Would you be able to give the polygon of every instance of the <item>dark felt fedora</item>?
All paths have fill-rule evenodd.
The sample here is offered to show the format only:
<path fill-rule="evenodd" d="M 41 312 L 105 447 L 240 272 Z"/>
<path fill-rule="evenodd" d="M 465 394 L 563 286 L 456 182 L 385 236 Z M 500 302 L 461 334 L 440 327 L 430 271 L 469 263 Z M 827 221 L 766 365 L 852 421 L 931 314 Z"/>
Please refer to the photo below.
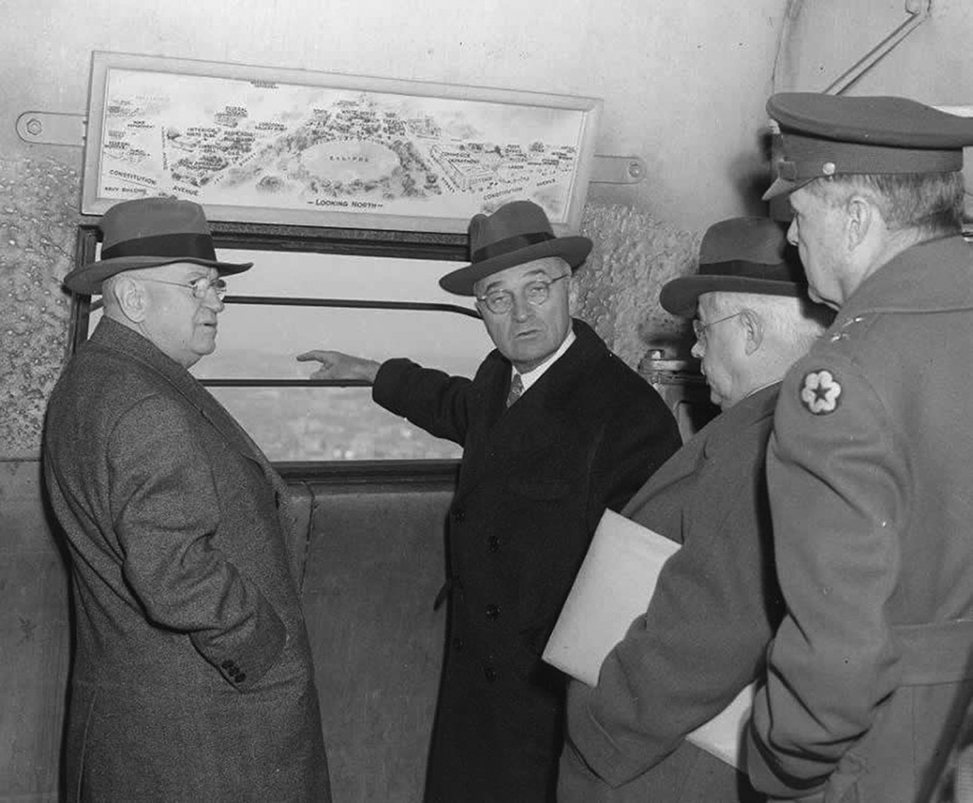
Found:
<path fill-rule="evenodd" d="M 65 277 L 64 284 L 75 293 L 88 295 L 99 293 L 104 280 L 123 271 L 160 266 L 180 262 L 186 262 L 214 267 L 222 275 L 240 273 L 250 268 L 253 263 L 226 263 L 217 260 L 210 230 L 201 206 L 191 201 L 154 197 L 122 202 L 113 206 L 103 215 L 99 224 L 103 237 L 100 259 L 75 269 Z"/>
<path fill-rule="evenodd" d="M 582 236 L 556 237 L 544 210 L 538 205 L 529 201 L 513 201 L 500 207 L 490 215 L 478 214 L 473 217 L 469 226 L 471 264 L 443 276 L 439 283 L 446 291 L 459 295 L 472 296 L 474 284 L 481 279 L 508 268 L 548 256 L 560 256 L 575 270 L 585 261 L 592 247 L 592 241 Z"/>
<path fill-rule="evenodd" d="M 754 217 L 739 217 L 722 221 L 711 226 L 704 235 L 700 246 L 698 274 L 671 280 L 664 285 L 660 294 L 660 304 L 670 313 L 685 317 L 694 317 L 699 296 L 709 292 L 734 292 L 799 297 L 806 294 L 806 277 L 799 260 L 787 247 L 785 232 L 780 223 L 768 218 Z"/>

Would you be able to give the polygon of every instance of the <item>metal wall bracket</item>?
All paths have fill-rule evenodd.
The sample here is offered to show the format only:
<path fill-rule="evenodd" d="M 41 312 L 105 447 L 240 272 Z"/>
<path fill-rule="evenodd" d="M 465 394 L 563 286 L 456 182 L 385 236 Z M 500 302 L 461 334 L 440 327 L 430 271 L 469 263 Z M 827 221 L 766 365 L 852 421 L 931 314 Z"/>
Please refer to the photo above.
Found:
<path fill-rule="evenodd" d="M 82 147 L 84 143 L 86 124 L 85 115 L 27 111 L 18 116 L 16 123 L 16 130 L 21 139 L 29 143 Z"/>
<path fill-rule="evenodd" d="M 646 174 L 645 164 L 641 158 L 636 156 L 616 156 L 594 155 L 589 181 L 593 183 L 632 184 L 640 182 Z"/>
<path fill-rule="evenodd" d="M 881 61 L 920 25 L 932 17 L 932 0 L 906 0 L 905 5 L 906 19 L 854 64 L 831 83 L 823 92 L 827 94 L 842 95 L 877 64 Z"/>

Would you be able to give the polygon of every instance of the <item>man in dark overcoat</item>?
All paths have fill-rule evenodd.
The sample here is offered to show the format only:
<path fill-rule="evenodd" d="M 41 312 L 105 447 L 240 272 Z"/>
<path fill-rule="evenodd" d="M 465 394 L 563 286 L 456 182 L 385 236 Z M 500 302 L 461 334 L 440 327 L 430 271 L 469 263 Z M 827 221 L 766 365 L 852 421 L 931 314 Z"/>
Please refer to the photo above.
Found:
<path fill-rule="evenodd" d="M 672 314 L 693 318 L 696 340 L 693 350 L 721 413 L 660 468 L 625 506 L 621 514 L 682 545 L 663 567 L 647 611 L 636 619 L 602 664 L 595 688 L 574 679 L 568 690 L 568 728 L 559 781 L 560 803 L 629 802 L 706 803 L 762 800 L 749 785 L 745 773 L 684 739 L 715 716 L 762 673 L 764 652 L 783 613 L 783 602 L 774 576 L 770 512 L 763 463 L 780 382 L 789 366 L 804 354 L 830 321 L 830 310 L 807 300 L 803 272 L 795 254 L 788 253 L 782 225 L 767 218 L 732 218 L 709 227 L 701 243 L 699 274 L 669 281 L 662 289 L 660 304 Z"/>
<path fill-rule="evenodd" d="M 372 381 L 375 401 L 435 435 L 461 444 L 464 449 L 458 487 L 449 513 L 447 594 L 450 602 L 444 663 L 427 773 L 425 796 L 427 803 L 528 802 L 554 801 L 558 757 L 563 737 L 564 676 L 541 661 L 541 654 L 604 508 L 618 509 L 680 443 L 676 422 L 661 398 L 645 381 L 618 359 L 588 325 L 569 316 L 568 280 L 592 247 L 589 239 L 577 236 L 555 237 L 543 209 L 529 201 L 507 203 L 491 215 L 477 215 L 470 224 L 471 264 L 442 277 L 441 285 L 450 292 L 474 297 L 496 349 L 487 356 L 472 380 L 421 367 L 407 359 L 390 359 L 381 364 L 332 351 L 311 351 L 300 358 L 320 361 L 317 378 L 362 378 Z"/>
<path fill-rule="evenodd" d="M 226 275 L 249 269 L 250 265 L 218 262 L 202 209 L 194 203 L 157 198 L 118 203 L 103 216 L 101 259 L 70 272 L 66 286 L 77 294 L 102 294 L 105 314 L 91 337 L 71 358 L 51 397 L 45 425 L 44 466 L 47 488 L 70 553 L 76 633 L 66 744 L 67 799 L 107 803 L 198 801 L 330 801 L 329 778 L 310 652 L 289 543 L 286 487 L 257 447 L 222 406 L 186 370 L 214 349 Z"/>
<path fill-rule="evenodd" d="M 838 311 L 830 331 L 788 372 L 781 389 L 767 461 L 777 567 L 787 611 L 768 653 L 767 683 L 756 695 L 747 754 L 753 784 L 777 800 L 927 802 L 973 693 L 973 531 L 970 514 L 973 483 L 973 432 L 969 406 L 973 393 L 973 254 L 961 233 L 964 205 L 963 148 L 973 146 L 973 121 L 905 98 L 832 96 L 813 93 L 782 93 L 771 96 L 766 109 L 780 127 L 779 175 L 764 197 L 788 198 L 793 214 L 788 236 L 799 248 L 812 295 Z"/>

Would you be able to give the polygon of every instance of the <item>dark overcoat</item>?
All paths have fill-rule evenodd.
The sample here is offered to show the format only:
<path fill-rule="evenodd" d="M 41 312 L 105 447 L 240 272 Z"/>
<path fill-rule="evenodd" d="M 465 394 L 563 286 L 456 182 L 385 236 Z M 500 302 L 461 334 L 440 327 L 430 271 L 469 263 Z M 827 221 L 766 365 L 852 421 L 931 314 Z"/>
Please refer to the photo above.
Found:
<path fill-rule="evenodd" d="M 225 410 L 189 373 L 140 335 L 106 318 L 67 365 L 51 397 L 45 428 L 44 467 L 51 503 L 69 546 L 77 639 L 71 681 L 66 753 L 67 800 L 127 803 L 150 801 L 330 801 L 328 773 L 309 646 L 299 601 L 296 562 L 288 550 L 286 488 L 258 449 Z"/>
<path fill-rule="evenodd" d="M 744 774 L 683 739 L 722 710 L 746 686 L 762 675 L 764 652 L 783 613 L 783 602 L 774 575 L 771 519 L 764 464 L 779 384 L 746 397 L 714 419 L 653 475 L 623 510 L 623 515 L 682 545 L 663 567 L 648 611 L 634 621 L 624 638 L 604 660 L 596 688 L 572 680 L 568 692 L 568 739 L 561 760 L 559 803 L 719 803 L 760 800 Z"/>
<path fill-rule="evenodd" d="M 473 379 L 453 377 L 398 359 L 384 363 L 375 381 L 374 400 L 432 433 L 464 446 L 459 482 L 448 521 L 448 588 L 450 601 L 446 649 L 426 783 L 426 800 L 431 803 L 530 802 L 553 800 L 563 731 L 564 676 L 539 658 L 605 506 L 617 509 L 680 444 L 676 422 L 659 394 L 614 355 L 585 323 L 574 321 L 575 342 L 510 409 L 504 404 L 511 380 L 511 365 L 497 350 L 488 355 Z"/>
<path fill-rule="evenodd" d="M 956 735 L 973 688 L 973 431 L 969 421 L 973 391 L 973 253 L 961 235 L 931 240 L 905 250 L 863 281 L 842 307 L 830 329 L 788 373 L 781 388 L 767 460 L 777 568 L 788 610 L 769 651 L 767 686 L 756 696 L 748 757 L 753 783 L 776 798 L 848 803 L 914 803 L 927 800 Z"/>

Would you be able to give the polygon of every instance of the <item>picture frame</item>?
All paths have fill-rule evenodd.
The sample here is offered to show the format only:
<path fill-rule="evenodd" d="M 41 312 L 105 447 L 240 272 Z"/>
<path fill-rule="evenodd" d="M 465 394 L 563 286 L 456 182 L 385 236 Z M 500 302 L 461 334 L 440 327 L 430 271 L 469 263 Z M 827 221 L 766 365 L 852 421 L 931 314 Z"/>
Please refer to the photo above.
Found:
<path fill-rule="evenodd" d="M 210 220 L 328 227 L 465 233 L 472 215 L 490 212 L 509 200 L 530 199 L 545 208 L 556 235 L 577 232 L 587 191 L 602 100 L 592 98 L 97 51 L 92 56 L 82 187 L 82 214 L 99 216 L 120 200 L 164 194 L 201 203 Z"/>

